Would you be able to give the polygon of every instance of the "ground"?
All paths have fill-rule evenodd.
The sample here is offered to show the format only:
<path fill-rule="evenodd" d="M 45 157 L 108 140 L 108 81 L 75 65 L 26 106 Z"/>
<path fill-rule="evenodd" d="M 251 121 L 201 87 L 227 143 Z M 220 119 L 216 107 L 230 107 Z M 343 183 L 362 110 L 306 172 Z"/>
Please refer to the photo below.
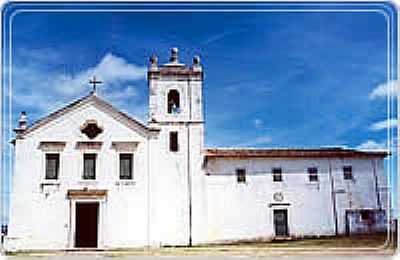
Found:
<path fill-rule="evenodd" d="M 374 235 L 364 235 L 349 237 L 331 237 L 314 239 L 302 239 L 286 241 L 260 242 L 249 242 L 232 245 L 208 245 L 192 247 L 167 247 L 155 249 L 141 249 L 123 250 L 101 251 L 90 251 L 48 252 L 30 252 L 11 254 L 11 259 L 23 259 L 29 256 L 34 256 L 61 257 L 67 259 L 79 259 L 95 255 L 102 258 L 111 257 L 132 258 L 145 256 L 150 257 L 164 256 L 173 257 L 184 257 L 188 259 L 204 256 L 219 257 L 225 258 L 242 256 L 247 257 L 255 256 L 260 257 L 273 257 L 285 256 L 289 257 L 302 255 L 311 256 L 323 254 L 333 256 L 347 255 L 351 254 L 352 256 L 371 255 L 382 259 L 386 256 L 390 256 L 394 254 L 395 247 L 393 242 L 386 246 L 387 237 L 384 233 Z"/>
<path fill-rule="evenodd" d="M 291 255 L 285 256 L 277 256 L 257 257 L 257 259 L 274 260 L 295 260 L 304 259 L 317 260 L 321 259 L 321 255 L 309 255 L 305 256 Z M 110 258 L 106 256 L 96 256 L 96 260 L 144 260 L 158 260 L 162 257 L 150 256 L 128 256 L 114 257 Z M 393 256 L 387 255 L 373 255 L 364 254 L 360 255 L 352 256 L 350 260 L 388 260 L 393 258 Z M 89 260 L 93 259 L 93 256 L 77 255 L 69 255 L 67 256 L 58 256 L 48 257 L 48 259 L 61 260 Z M 207 259 L 212 260 L 237 260 L 238 256 L 207 256 L 206 260 Z M 205 257 L 199 256 L 179 256 L 175 257 L 168 257 L 169 259 L 190 260 L 198 260 L 205 259 Z M 323 255 L 324 260 L 339 260 L 348 259 L 348 256 L 344 255 Z M 9 259 L 16 260 L 43 260 L 43 257 L 16 256 Z M 240 258 L 253 259 L 253 257 L 245 257 Z"/>

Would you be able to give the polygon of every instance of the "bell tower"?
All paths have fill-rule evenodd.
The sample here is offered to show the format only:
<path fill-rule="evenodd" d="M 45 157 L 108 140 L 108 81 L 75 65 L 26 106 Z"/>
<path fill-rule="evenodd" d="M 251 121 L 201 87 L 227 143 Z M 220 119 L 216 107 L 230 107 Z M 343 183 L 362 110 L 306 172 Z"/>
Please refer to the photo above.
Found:
<path fill-rule="evenodd" d="M 191 245 L 193 234 L 193 205 L 196 198 L 196 183 L 202 175 L 201 172 L 204 128 L 202 99 L 203 77 L 203 72 L 199 56 L 194 56 L 192 64 L 188 66 L 180 62 L 178 48 L 172 48 L 170 54 L 169 61 L 159 66 L 157 57 L 153 55 L 150 59 L 148 70 L 149 104 L 149 126 L 160 129 L 158 140 L 158 168 L 151 177 L 153 181 L 152 189 L 155 193 L 154 198 L 158 201 L 152 204 L 159 225 L 153 235 L 153 243 L 158 243 L 164 245 Z M 171 238 L 172 233 L 175 237 Z"/>
<path fill-rule="evenodd" d="M 157 63 L 157 58 L 154 54 L 150 59 L 150 63 L 148 72 L 149 94 L 149 123 L 184 122 L 196 122 L 203 121 L 202 90 L 203 72 L 199 56 L 194 56 L 192 65 L 188 67 L 184 64 L 179 62 L 177 48 L 172 48 L 168 63 L 160 66 Z"/>

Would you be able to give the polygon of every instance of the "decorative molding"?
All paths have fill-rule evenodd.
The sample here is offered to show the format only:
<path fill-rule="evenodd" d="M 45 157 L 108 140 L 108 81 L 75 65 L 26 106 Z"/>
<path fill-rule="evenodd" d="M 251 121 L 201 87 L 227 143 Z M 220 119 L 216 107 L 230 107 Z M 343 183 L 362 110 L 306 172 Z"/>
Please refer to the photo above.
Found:
<path fill-rule="evenodd" d="M 48 180 L 43 181 L 45 182 L 40 183 L 40 189 L 41 193 L 43 193 L 46 199 L 51 194 L 59 191 L 60 189 L 60 185 L 61 185 L 59 181 L 57 180 L 52 180 L 54 181 Z"/>
<path fill-rule="evenodd" d="M 86 188 L 85 188 L 81 190 L 68 190 L 67 193 L 67 198 L 70 199 L 90 199 L 103 198 L 107 196 L 107 190 L 102 190 L 96 189 L 90 190 Z"/>
<path fill-rule="evenodd" d="M 273 194 L 273 197 L 274 201 L 281 202 L 284 200 L 284 197 L 282 192 L 277 192 Z"/>
<path fill-rule="evenodd" d="M 67 142 L 57 141 L 43 141 L 39 143 L 38 149 L 39 149 L 43 151 L 47 151 L 56 152 L 54 151 L 60 152 L 64 150 L 66 143 Z"/>
<path fill-rule="evenodd" d="M 85 122 L 80 128 L 81 132 L 85 134 L 89 139 L 93 139 L 103 132 L 103 127 L 99 125 L 97 121 L 93 119 L 89 119 L 85 121 Z"/>
<path fill-rule="evenodd" d="M 111 143 L 111 148 L 116 150 L 119 151 L 124 151 L 131 152 L 136 151 L 137 147 L 139 143 L 139 142 L 121 141 L 116 141 Z"/>
<path fill-rule="evenodd" d="M 102 146 L 102 142 L 83 141 L 78 141 L 76 145 L 76 149 L 83 150 L 100 150 Z"/>
<path fill-rule="evenodd" d="M 278 206 L 289 206 L 292 204 L 288 203 L 269 203 L 268 205 L 269 207 Z"/>

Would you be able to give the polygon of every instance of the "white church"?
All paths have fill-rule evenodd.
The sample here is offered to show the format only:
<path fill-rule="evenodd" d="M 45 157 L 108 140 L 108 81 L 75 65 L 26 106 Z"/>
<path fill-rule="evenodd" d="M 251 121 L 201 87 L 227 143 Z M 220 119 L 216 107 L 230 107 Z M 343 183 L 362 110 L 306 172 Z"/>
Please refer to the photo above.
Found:
<path fill-rule="evenodd" d="M 268 241 L 278 238 L 348 235 L 359 233 L 386 232 L 390 213 L 389 190 L 383 162 L 388 153 L 384 151 L 364 151 L 341 148 L 292 149 L 286 148 L 245 149 L 241 148 L 204 148 L 203 85 L 203 69 L 199 57 L 195 56 L 190 66 L 180 63 L 177 49 L 173 47 L 168 64 L 158 64 L 156 56 L 151 57 L 148 72 L 149 102 L 149 120 L 146 125 L 120 111 L 104 100 L 94 91 L 57 111 L 29 125 L 25 112 L 21 113 L 14 141 L 14 161 L 9 225 L 5 245 L 6 251 L 38 250 L 115 249 L 140 247 L 187 246 L 214 243 L 234 243 L 240 241 Z"/>

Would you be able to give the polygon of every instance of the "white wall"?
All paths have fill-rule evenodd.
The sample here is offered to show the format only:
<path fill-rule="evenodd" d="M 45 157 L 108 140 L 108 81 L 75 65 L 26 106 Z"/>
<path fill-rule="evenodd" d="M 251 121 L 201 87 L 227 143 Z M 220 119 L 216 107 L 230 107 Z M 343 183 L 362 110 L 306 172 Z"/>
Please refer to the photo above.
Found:
<path fill-rule="evenodd" d="M 345 233 L 345 209 L 379 209 L 375 184 L 374 167 L 375 167 L 376 174 L 378 181 L 378 190 L 380 190 L 381 202 L 381 206 L 384 210 L 388 208 L 388 198 L 387 194 L 388 190 L 383 190 L 380 188 L 388 186 L 386 176 L 384 172 L 383 163 L 383 159 L 348 159 L 350 160 L 342 159 L 332 160 L 332 170 L 334 178 L 335 189 L 340 191 L 336 196 L 337 200 L 338 216 L 338 229 L 339 233 Z M 352 165 L 353 169 L 353 180 L 344 180 L 343 176 L 342 167 L 344 165 Z"/>
<path fill-rule="evenodd" d="M 157 145 L 156 156 L 152 161 L 151 184 L 151 202 L 152 213 L 151 232 L 152 246 L 171 245 L 187 245 L 189 234 L 188 226 L 189 220 L 188 188 L 187 159 L 187 130 L 185 126 L 180 125 L 174 126 L 164 126 L 161 131 Z M 179 148 L 179 152 L 169 152 L 169 131 L 178 131 Z"/>
<path fill-rule="evenodd" d="M 104 205 L 100 210 L 100 218 L 103 223 L 99 230 L 101 240 L 98 247 L 122 247 L 143 246 L 148 244 L 148 220 L 147 197 L 148 155 L 147 138 L 141 134 L 130 129 L 91 105 L 86 105 L 29 134 L 25 139 L 17 139 L 15 151 L 15 171 L 13 177 L 11 204 L 11 216 L 9 226 L 9 233 L 6 245 L 7 249 L 41 249 L 45 248 L 56 249 L 73 247 L 73 239 L 71 223 L 71 213 L 70 202 L 66 195 L 69 189 L 82 189 L 86 186 L 90 189 L 107 189 L 108 193 Z M 101 149 L 98 153 L 97 164 L 96 180 L 82 180 L 82 151 L 76 149 L 76 142 L 81 141 L 86 141 L 87 137 L 80 132 L 79 128 L 87 119 L 96 119 L 104 128 L 104 132 L 93 140 L 103 142 Z M 41 189 L 41 184 L 49 182 L 45 177 L 45 152 L 38 148 L 41 141 L 61 141 L 66 142 L 65 148 L 60 154 L 60 168 L 58 184 Z M 134 153 L 134 181 L 119 181 L 118 154 L 111 146 L 112 141 L 130 141 L 139 143 L 137 149 Z"/>
<path fill-rule="evenodd" d="M 150 234 L 152 246 L 171 245 L 190 245 L 191 233 L 193 240 L 194 233 L 199 234 L 195 229 L 205 229 L 202 225 L 204 218 L 196 216 L 202 216 L 204 195 L 202 191 L 203 183 L 201 168 L 202 164 L 203 140 L 203 132 L 202 81 L 199 77 L 193 78 L 189 74 L 178 77 L 173 73 L 166 73 L 159 77 L 149 79 L 149 100 L 150 126 L 161 129 L 157 143 L 158 152 L 151 157 L 153 167 L 151 171 L 150 183 L 151 197 L 150 201 L 151 212 L 150 216 L 151 220 Z M 180 103 L 180 112 L 168 114 L 167 109 L 167 103 L 168 92 L 173 89 L 179 91 Z M 169 135 L 171 131 L 178 132 L 178 139 L 179 151 L 175 152 L 169 151 Z M 190 70 L 189 68 L 181 66 L 178 70 Z"/>
<path fill-rule="evenodd" d="M 225 159 L 220 158 L 209 160 L 205 171 L 209 174 L 205 176 L 207 209 L 205 213 L 207 220 L 207 235 L 203 242 L 250 239 L 269 239 L 274 238 L 273 209 L 287 208 L 288 212 L 288 224 L 290 236 L 308 236 L 335 235 L 335 227 L 331 181 L 329 170 L 330 168 L 335 184 L 335 190 L 345 188 L 345 194 L 337 194 L 336 203 L 339 225 L 339 233 L 344 233 L 344 210 L 349 208 L 348 193 L 352 190 L 352 208 L 377 208 L 372 164 L 373 160 L 369 159 L 332 160 L 326 159 Z M 354 181 L 343 181 L 342 165 L 352 165 Z M 246 183 L 236 183 L 235 168 L 247 168 Z M 273 182 L 271 172 L 273 167 L 281 167 L 283 172 L 283 182 Z M 307 167 L 317 167 L 319 179 L 317 183 L 309 181 Z M 376 172 L 380 180 L 379 186 L 386 186 L 382 164 L 378 162 Z M 281 192 L 285 199 L 281 202 L 275 202 L 272 195 L 276 192 Z M 269 203 L 289 203 L 289 206 L 275 206 L 269 207 Z"/>

